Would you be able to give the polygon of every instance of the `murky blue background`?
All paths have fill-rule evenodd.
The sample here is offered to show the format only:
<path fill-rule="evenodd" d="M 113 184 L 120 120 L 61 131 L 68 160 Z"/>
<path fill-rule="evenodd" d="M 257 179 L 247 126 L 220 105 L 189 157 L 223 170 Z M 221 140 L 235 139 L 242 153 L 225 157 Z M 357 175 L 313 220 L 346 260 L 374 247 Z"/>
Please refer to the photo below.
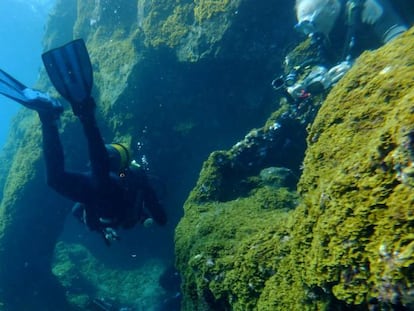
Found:
<path fill-rule="evenodd" d="M 9 73 L 20 81 L 29 86 L 33 86 L 37 79 L 39 69 L 41 65 L 41 43 L 43 38 L 44 26 L 47 20 L 48 13 L 55 0 L 0 0 L 0 68 Z M 9 130 L 10 120 L 16 113 L 21 106 L 1 96 L 0 99 L 0 149 L 4 144 Z"/>

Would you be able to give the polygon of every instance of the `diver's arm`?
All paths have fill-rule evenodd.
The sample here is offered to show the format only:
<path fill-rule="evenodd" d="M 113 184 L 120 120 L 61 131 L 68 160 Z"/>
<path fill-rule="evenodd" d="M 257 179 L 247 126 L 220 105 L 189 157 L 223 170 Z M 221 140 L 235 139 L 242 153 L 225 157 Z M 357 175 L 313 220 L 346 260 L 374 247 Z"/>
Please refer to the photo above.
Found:
<path fill-rule="evenodd" d="M 374 31 L 384 44 L 392 40 L 407 30 L 408 28 L 405 22 L 402 18 L 397 12 L 394 8 L 392 4 L 389 0 L 366 0 L 364 5 L 364 9 L 362 13 L 362 21 L 367 24 L 372 25 Z"/>
<path fill-rule="evenodd" d="M 152 187 L 147 187 L 144 193 L 144 202 L 145 206 L 153 219 L 154 219 L 157 224 L 161 225 L 165 225 L 167 222 L 167 216 L 162 205 L 159 202 L 154 190 L 153 191 Z"/>
<path fill-rule="evenodd" d="M 143 197 L 144 205 L 150 214 L 157 224 L 161 225 L 165 225 L 167 222 L 167 216 L 163 207 L 158 198 L 156 193 L 154 189 L 150 183 L 148 178 L 145 172 L 141 171 L 142 177 Z"/>
<path fill-rule="evenodd" d="M 167 222 L 167 216 L 162 205 L 159 201 L 156 193 L 150 182 L 146 172 L 136 164 L 134 164 L 129 167 L 129 172 L 127 175 L 129 182 L 128 188 L 134 192 L 133 199 L 130 203 L 134 211 L 128 211 L 127 219 L 124 225 L 125 228 L 132 227 L 138 219 L 148 212 L 158 225 L 165 225 Z M 143 209 L 144 206 L 145 212 Z"/>

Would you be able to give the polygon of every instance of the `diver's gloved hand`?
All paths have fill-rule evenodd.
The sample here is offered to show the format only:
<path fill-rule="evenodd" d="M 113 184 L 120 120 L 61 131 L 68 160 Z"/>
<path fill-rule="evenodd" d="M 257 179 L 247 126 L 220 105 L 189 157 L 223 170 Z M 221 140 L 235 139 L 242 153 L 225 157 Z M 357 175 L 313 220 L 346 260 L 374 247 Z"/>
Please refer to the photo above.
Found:
<path fill-rule="evenodd" d="M 105 243 L 109 246 L 111 242 L 115 241 L 120 239 L 119 235 L 117 233 L 113 228 L 109 227 L 105 227 L 102 231 L 103 236 L 105 240 Z"/>
<path fill-rule="evenodd" d="M 362 11 L 362 20 L 364 23 L 372 25 L 376 23 L 384 13 L 384 10 L 381 4 L 376 0 L 366 0 L 364 4 L 364 7 Z"/>
<path fill-rule="evenodd" d="M 344 61 L 328 70 L 328 71 L 325 76 L 325 83 L 326 88 L 330 87 L 337 83 L 349 70 L 352 66 L 352 62 L 350 61 Z"/>

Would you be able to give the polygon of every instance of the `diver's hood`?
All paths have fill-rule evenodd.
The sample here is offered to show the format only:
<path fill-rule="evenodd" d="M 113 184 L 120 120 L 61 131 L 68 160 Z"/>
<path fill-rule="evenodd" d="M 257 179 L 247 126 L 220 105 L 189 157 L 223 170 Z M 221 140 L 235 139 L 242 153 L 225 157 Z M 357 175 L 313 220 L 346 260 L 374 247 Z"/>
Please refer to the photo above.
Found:
<path fill-rule="evenodd" d="M 318 32 L 328 36 L 340 14 L 341 8 L 341 4 L 340 0 L 297 0 L 295 9 L 298 22 L 295 27 L 299 31 L 307 35 Z"/>

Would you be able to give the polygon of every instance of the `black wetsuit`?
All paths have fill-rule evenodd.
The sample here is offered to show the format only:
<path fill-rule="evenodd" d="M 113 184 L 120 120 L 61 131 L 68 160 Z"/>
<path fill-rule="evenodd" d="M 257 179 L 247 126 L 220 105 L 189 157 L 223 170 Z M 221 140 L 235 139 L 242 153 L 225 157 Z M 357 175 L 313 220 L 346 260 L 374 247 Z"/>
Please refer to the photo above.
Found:
<path fill-rule="evenodd" d="M 394 26 L 405 26 L 406 23 L 400 15 L 402 8 L 395 6 L 393 2 L 388 0 L 377 0 L 378 4 L 382 7 L 383 12 L 379 18 L 372 25 L 364 23 L 362 19 L 362 15 L 364 10 L 365 0 L 353 1 L 357 7 L 353 11 L 348 10 L 347 3 L 352 1 L 346 0 L 341 0 L 341 12 L 329 36 L 329 41 L 331 53 L 330 57 L 334 56 L 332 65 L 344 60 L 349 55 L 353 60 L 360 55 L 363 51 L 376 49 L 383 45 L 388 31 Z M 336 50 L 340 55 L 334 55 Z M 398 8 L 398 14 L 396 10 Z"/>
<path fill-rule="evenodd" d="M 56 122 L 46 115 L 40 115 L 42 123 L 44 157 L 46 162 L 47 180 L 48 185 L 65 197 L 79 203 L 77 205 L 78 209 L 76 213 L 82 213 L 85 217 L 84 221 L 91 230 L 101 231 L 106 227 L 110 227 L 115 229 L 119 227 L 128 228 L 132 227 L 141 220 L 145 209 L 158 224 L 162 225 L 166 224 L 166 215 L 153 190 L 144 171 L 140 168 L 131 166 L 120 174 L 116 174 L 110 171 L 110 164 L 108 154 L 95 119 L 93 111 L 79 117 L 87 140 L 92 171 L 83 173 L 66 171 L 64 165 L 64 154 Z"/>

